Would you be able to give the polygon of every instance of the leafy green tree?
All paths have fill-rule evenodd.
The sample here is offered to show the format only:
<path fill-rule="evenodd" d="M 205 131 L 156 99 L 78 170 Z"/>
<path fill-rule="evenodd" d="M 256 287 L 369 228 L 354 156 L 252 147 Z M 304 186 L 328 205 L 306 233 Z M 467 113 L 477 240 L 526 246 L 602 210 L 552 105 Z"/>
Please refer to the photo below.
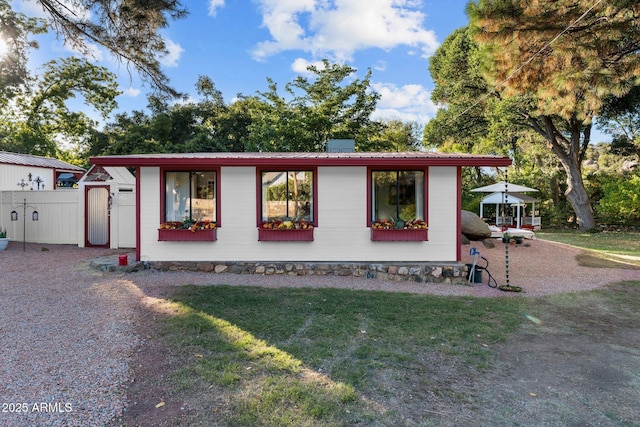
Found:
<path fill-rule="evenodd" d="M 636 174 L 628 176 L 622 176 L 612 177 L 606 180 L 603 185 L 603 196 L 596 207 L 596 212 L 601 216 L 610 220 L 635 223 L 640 223 L 640 175 Z"/>
<path fill-rule="evenodd" d="M 201 76 L 196 83 L 196 89 L 201 98 L 198 102 L 194 101 L 170 104 L 168 98 L 160 96 L 149 96 L 149 114 L 141 111 L 135 111 L 130 114 L 124 113 L 116 116 L 114 122 L 107 124 L 102 132 L 95 132 L 85 150 L 87 157 L 98 155 L 175 152 L 203 152 L 244 151 L 250 120 L 250 116 L 242 102 L 229 105 L 225 104 L 222 95 L 208 77 Z"/>
<path fill-rule="evenodd" d="M 368 135 L 366 139 L 360 143 L 358 147 L 360 151 L 415 151 L 421 148 L 420 128 L 417 122 L 403 122 L 399 120 L 387 120 L 383 121 L 372 122 L 366 129 Z"/>
<path fill-rule="evenodd" d="M 640 86 L 635 86 L 625 95 L 621 97 L 611 96 L 606 98 L 603 107 L 598 115 L 597 122 L 600 128 L 606 133 L 613 137 L 611 144 L 612 152 L 625 156 L 635 156 L 640 161 Z"/>
<path fill-rule="evenodd" d="M 470 25 L 481 49 L 483 75 L 501 97 L 518 96 L 530 100 L 532 106 L 521 111 L 522 117 L 544 140 L 563 166 L 567 179 L 566 196 L 575 212 L 578 224 L 583 229 L 595 228 L 595 221 L 591 203 L 582 178 L 582 162 L 591 139 L 592 120 L 602 108 L 602 99 L 608 95 L 622 96 L 632 88 L 640 69 L 640 28 L 637 24 L 637 17 L 640 13 L 640 4 L 630 0 L 620 0 L 612 2 L 592 2 L 568 0 L 545 2 L 490 0 L 471 1 L 466 9 L 471 19 Z"/>
<path fill-rule="evenodd" d="M 468 28 L 464 27 L 456 30 L 449 35 L 431 58 L 429 64 L 429 70 L 435 85 L 431 97 L 435 104 L 445 107 L 438 110 L 436 117 L 428 122 L 424 131 L 423 144 L 428 147 L 436 147 L 444 151 L 478 152 L 475 148 L 479 139 L 486 137 L 488 130 L 488 121 L 484 114 L 488 104 L 484 97 L 488 92 L 488 88 L 479 71 L 477 43 L 470 37 Z"/>
<path fill-rule="evenodd" d="M 83 143 L 97 123 L 84 112 L 73 109 L 68 105 L 70 101 L 79 95 L 83 97 L 85 104 L 92 107 L 104 118 L 117 106 L 115 99 L 119 93 L 115 76 L 105 68 L 96 66 L 78 58 L 69 58 L 47 63 L 43 73 L 34 83 L 32 91 L 23 88 L 22 92 L 14 97 L 14 106 L 3 110 L 3 114 L 0 118 L 0 131 L 5 137 L 4 150 L 56 157 L 60 152 L 62 144 L 69 148 Z"/>
<path fill-rule="evenodd" d="M 286 97 L 279 94 L 277 84 L 269 78 L 269 90 L 244 100 L 251 117 L 249 144 L 254 151 L 325 151 L 327 140 L 335 138 L 344 138 L 355 139 L 357 146 L 367 143 L 369 134 L 367 130 L 372 123 L 371 117 L 380 95 L 370 89 L 371 70 L 364 79 L 353 79 L 349 84 L 343 82 L 357 71 L 348 65 L 331 64 L 325 59 L 322 67 L 309 66 L 308 70 L 315 75 L 312 79 L 300 76 L 285 86 Z"/>
<path fill-rule="evenodd" d="M 510 179 L 520 179 L 528 185 L 536 185 L 536 188 L 545 188 L 558 172 L 554 162 L 550 160 L 544 149 L 536 146 L 543 141 L 531 129 L 527 121 L 522 118 L 521 110 L 529 105 L 529 100 L 521 97 L 504 98 L 496 93 L 492 93 L 481 73 L 480 62 L 481 57 L 478 44 L 472 37 L 468 27 L 463 27 L 453 32 L 443 43 L 431 58 L 429 70 L 436 85 L 432 93 L 432 100 L 441 107 L 434 118 L 425 126 L 422 145 L 445 152 L 464 152 L 469 153 L 507 155 L 513 159 Z M 491 183 L 496 177 L 485 177 L 481 168 L 475 168 L 470 174 L 463 176 L 469 188 Z M 476 204 L 477 193 L 472 193 L 468 199 Z M 541 177 L 548 177 L 540 181 Z"/>

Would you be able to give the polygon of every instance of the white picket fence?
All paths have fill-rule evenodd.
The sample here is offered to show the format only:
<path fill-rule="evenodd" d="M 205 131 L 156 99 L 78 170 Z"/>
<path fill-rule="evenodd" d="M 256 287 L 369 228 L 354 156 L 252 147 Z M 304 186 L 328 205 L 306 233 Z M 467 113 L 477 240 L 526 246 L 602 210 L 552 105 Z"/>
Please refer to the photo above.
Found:
<path fill-rule="evenodd" d="M 37 243 L 83 245 L 84 233 L 84 206 L 81 206 L 81 191 L 77 189 L 59 189 L 51 191 L 6 191 L 0 192 L 0 228 L 7 230 L 7 236 L 10 240 Z M 114 194 L 112 209 L 112 238 L 118 238 L 116 246 L 126 248 L 135 247 L 135 193 L 119 193 Z M 12 211 L 17 213 L 17 220 L 11 220 Z M 37 221 L 33 217 L 33 211 L 37 212 Z"/>

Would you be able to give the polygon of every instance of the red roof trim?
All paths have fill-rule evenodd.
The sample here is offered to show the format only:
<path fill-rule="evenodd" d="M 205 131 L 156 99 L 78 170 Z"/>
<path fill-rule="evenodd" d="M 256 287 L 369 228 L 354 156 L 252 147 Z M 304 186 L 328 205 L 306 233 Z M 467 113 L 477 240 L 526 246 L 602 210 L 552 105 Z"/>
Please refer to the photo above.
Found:
<path fill-rule="evenodd" d="M 253 166 L 264 167 L 321 166 L 363 166 L 396 167 L 455 166 L 471 166 L 502 167 L 511 165 L 511 161 L 508 157 L 423 152 L 393 153 L 388 153 L 204 153 L 182 154 L 158 154 L 115 156 L 91 157 L 91 162 L 96 165 L 109 166 L 127 166 L 131 167 L 154 166 L 174 167 L 179 166 L 201 167 L 208 166 Z"/>

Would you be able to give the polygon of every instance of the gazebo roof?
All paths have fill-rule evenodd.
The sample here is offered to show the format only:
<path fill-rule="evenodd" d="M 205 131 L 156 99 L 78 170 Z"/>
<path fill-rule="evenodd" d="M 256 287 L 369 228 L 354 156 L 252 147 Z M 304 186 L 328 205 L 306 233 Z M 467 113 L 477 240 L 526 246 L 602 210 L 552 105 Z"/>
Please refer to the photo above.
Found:
<path fill-rule="evenodd" d="M 508 203 L 511 204 L 517 203 L 518 204 L 524 204 L 533 203 L 539 200 L 535 198 L 521 193 L 512 193 L 510 192 L 507 194 L 500 192 L 495 192 L 484 197 L 481 202 L 485 204 L 500 204 L 505 203 L 506 196 L 508 196 Z"/>

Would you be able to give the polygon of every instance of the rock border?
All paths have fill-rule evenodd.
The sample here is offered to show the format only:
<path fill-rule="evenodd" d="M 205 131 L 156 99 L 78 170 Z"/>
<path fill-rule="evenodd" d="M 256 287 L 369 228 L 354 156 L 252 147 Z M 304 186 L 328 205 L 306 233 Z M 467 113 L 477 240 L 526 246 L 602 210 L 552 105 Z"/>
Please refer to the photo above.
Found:
<path fill-rule="evenodd" d="M 395 281 L 409 281 L 421 283 L 445 283 L 461 285 L 467 285 L 467 265 L 458 263 L 393 263 L 389 262 L 379 263 L 327 262 L 197 262 L 154 261 L 145 263 L 145 267 L 163 271 L 186 271 L 215 273 L 271 275 L 308 276 L 349 276 L 372 279 Z"/>

